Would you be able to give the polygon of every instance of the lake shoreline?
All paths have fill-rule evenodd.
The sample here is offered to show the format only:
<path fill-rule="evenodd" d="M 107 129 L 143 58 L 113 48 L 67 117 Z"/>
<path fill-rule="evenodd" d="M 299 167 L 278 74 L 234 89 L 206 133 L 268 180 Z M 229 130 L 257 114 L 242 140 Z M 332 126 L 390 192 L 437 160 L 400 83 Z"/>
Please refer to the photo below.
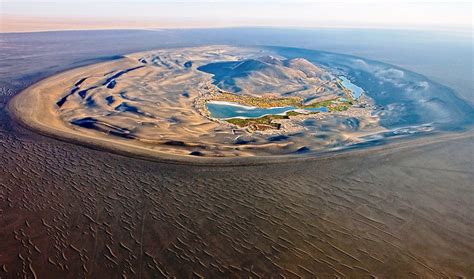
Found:
<path fill-rule="evenodd" d="M 332 134 L 319 141 L 323 145 L 314 147 L 306 144 L 306 137 L 290 137 L 301 132 L 304 128 L 295 124 L 306 121 L 322 122 L 333 116 L 330 112 L 322 112 L 296 115 L 270 121 L 283 128 L 251 131 L 245 127 L 238 127 L 223 120 L 214 118 L 207 109 L 206 104 L 220 94 L 219 89 L 213 84 L 209 74 L 196 73 L 199 85 L 186 96 L 179 96 L 180 109 L 176 110 L 175 103 L 164 103 L 160 106 L 161 110 L 172 112 L 183 110 L 188 117 L 184 131 L 181 126 L 169 124 L 159 129 L 160 133 L 175 132 L 178 138 L 142 137 L 118 126 L 116 128 L 108 122 L 101 122 L 84 114 L 79 114 L 81 122 L 76 117 L 66 122 L 62 115 L 64 99 L 75 98 L 70 105 L 84 106 L 88 103 L 97 104 L 86 99 L 87 91 L 96 88 L 97 82 L 106 89 L 101 92 L 114 92 L 118 78 L 124 74 L 141 76 L 140 70 L 149 76 L 154 66 L 146 67 L 147 61 L 155 61 L 154 51 L 129 54 L 123 58 L 70 70 L 50 77 L 29 87 L 15 97 L 10 103 L 10 110 L 24 125 L 47 135 L 94 148 L 127 155 L 169 162 L 188 161 L 192 164 L 215 164 L 232 165 L 270 163 L 276 161 L 286 161 L 333 156 L 337 153 L 342 153 L 389 144 L 393 141 L 400 141 L 409 136 L 415 138 L 426 132 L 426 136 L 437 134 L 436 128 L 422 125 L 413 126 L 407 125 L 389 129 L 378 126 L 374 113 L 365 106 L 357 108 L 350 107 L 347 111 L 338 111 L 336 116 L 351 119 L 370 119 L 346 124 L 346 130 Z M 138 115 L 144 120 L 157 118 L 138 108 L 129 105 L 130 98 L 121 93 L 115 97 L 124 99 L 112 107 L 106 104 L 102 105 L 105 109 L 114 108 L 112 113 L 133 113 L 134 118 Z M 208 142 L 204 140 L 196 141 L 195 136 L 212 134 L 227 139 L 233 136 L 234 142 Z M 247 139 L 250 134 L 264 138 L 266 142 L 254 143 Z M 188 51 L 193 53 L 202 49 L 185 49 L 163 50 L 163 53 Z M 104 80 L 90 81 L 85 78 L 94 72 L 97 77 L 105 76 Z M 283 98 L 269 98 L 268 103 L 289 102 Z M 178 71 L 177 78 L 183 80 L 182 73 L 191 74 L 190 69 Z M 362 132 L 357 129 L 358 125 L 366 125 L 370 128 Z M 92 127 L 113 128 L 109 130 L 87 129 L 88 125 Z M 196 126 L 200 134 L 186 129 L 192 126 Z M 247 109 L 248 107 L 226 102 L 234 107 Z M 224 46 L 218 47 L 235 51 L 240 49 Z M 140 88 L 132 84 L 134 92 L 140 93 Z M 324 145 L 340 139 L 341 144 Z M 316 133 L 308 136 L 308 140 L 320 135 Z M 169 119 L 180 123 L 184 118 Z M 209 46 L 205 50 L 212 51 L 217 47 Z M 66 90 L 64 84 L 70 84 L 72 89 Z M 91 83 L 80 89 L 84 81 Z M 301 140 L 299 144 L 292 144 L 292 140 Z M 325 122 L 331 125 L 341 125 L 336 122 Z M 119 118 L 120 124 L 129 118 Z M 349 125 L 355 125 L 355 131 L 346 131 L 353 128 Z M 261 97 L 251 97 L 261 102 Z M 294 110 L 284 110 L 285 114 Z M 296 99 L 288 99 L 293 103 Z M 365 93 L 360 98 L 365 99 Z"/>
<path fill-rule="evenodd" d="M 37 103 L 32 101 L 27 95 L 30 88 L 28 88 L 13 97 L 8 104 L 8 110 L 11 117 L 17 122 L 23 126 L 45 136 L 62 141 L 69 142 L 89 148 L 102 151 L 115 153 L 121 155 L 155 162 L 179 165 L 214 166 L 232 167 L 241 166 L 256 166 L 269 164 L 274 165 L 284 164 L 292 162 L 298 162 L 327 160 L 333 158 L 342 158 L 362 155 L 374 152 L 393 152 L 400 149 L 407 149 L 417 146 L 421 146 L 446 141 L 466 138 L 474 136 L 474 130 L 470 130 L 462 133 L 451 133 L 434 136 L 419 135 L 418 138 L 409 138 L 381 145 L 367 146 L 330 152 L 323 152 L 310 156 L 288 155 L 250 157 L 214 158 L 210 157 L 184 156 L 171 155 L 166 153 L 152 153 L 135 148 L 137 147 L 118 148 L 108 142 L 104 142 L 102 138 L 91 138 L 84 140 L 82 136 L 76 136 L 66 132 L 58 130 L 38 121 L 27 105 L 25 108 L 25 103 L 31 104 L 32 107 L 36 107 Z"/>

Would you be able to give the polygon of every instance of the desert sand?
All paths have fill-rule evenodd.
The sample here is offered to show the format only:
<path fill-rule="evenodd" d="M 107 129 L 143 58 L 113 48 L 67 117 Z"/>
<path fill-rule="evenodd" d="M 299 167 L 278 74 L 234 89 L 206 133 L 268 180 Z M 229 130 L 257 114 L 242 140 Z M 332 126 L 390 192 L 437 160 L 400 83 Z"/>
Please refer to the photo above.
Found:
<path fill-rule="evenodd" d="M 247 60 L 240 68 L 260 69 L 264 65 L 277 65 L 259 72 L 249 81 L 236 81 L 243 91 L 260 97 L 268 95 L 289 94 L 300 98 L 325 100 L 341 91 L 323 70 L 303 59 L 288 60 L 286 67 L 276 63 L 284 63 L 260 49 L 225 46 L 209 46 L 195 48 L 161 50 L 130 54 L 121 59 L 88 66 L 61 73 L 35 84 L 17 96 L 10 104 L 11 110 L 24 124 L 46 134 L 84 144 L 143 157 L 156 157 L 160 159 L 200 162 L 210 162 L 209 158 L 256 157 L 260 160 L 272 161 L 274 155 L 293 155 L 310 151 L 326 151 L 332 148 L 359 142 L 366 136 L 384 131 L 369 109 L 352 107 L 347 111 L 309 115 L 300 115 L 277 121 L 282 128 L 268 131 L 250 131 L 210 117 L 205 108 L 205 102 L 212 98 L 213 75 L 199 70 L 199 66 L 218 61 L 230 62 L 259 57 L 260 60 Z M 303 126 L 304 120 L 311 120 L 326 128 L 324 132 Z M 358 127 L 354 129 L 343 125 L 344 119 L 358 117 Z M 275 135 L 285 135 L 281 140 L 273 140 Z M 236 160 L 220 160 L 220 162 L 236 163 Z"/>
<path fill-rule="evenodd" d="M 186 278 L 198 276 L 221 278 L 284 276 L 288 278 L 376 277 L 389 278 L 437 278 L 463 276 L 470 279 L 474 273 L 472 266 L 473 236 L 472 152 L 473 136 L 394 148 L 387 147 L 376 152 L 353 153 L 326 159 L 258 166 L 229 167 L 164 164 L 125 157 L 53 140 L 16 127 L 19 136 L 1 137 L 2 163 L 0 167 L 1 213 L 0 273 L 4 278 L 65 277 L 125 277 L 160 278 L 174 277 Z"/>
<path fill-rule="evenodd" d="M 473 153 L 474 136 L 471 132 L 419 139 L 415 142 L 391 144 L 330 157 L 284 161 L 277 164 L 228 166 L 159 163 L 92 149 L 47 137 L 25 128 L 7 110 L 10 99 L 37 78 L 20 79 L 31 64 L 37 66 L 36 71 L 52 74 L 53 70 L 36 56 L 25 59 L 11 54 L 16 61 L 23 61 L 23 67 L 10 66 L 7 77 L 18 76 L 19 83 L 10 83 L 6 76 L 1 78 L 0 112 L 0 278 L 173 278 L 190 278 L 202 276 L 208 278 L 276 277 L 297 278 L 469 278 L 474 277 L 474 225 Z M 51 59 L 56 65 L 69 60 L 57 55 L 59 49 L 51 48 Z"/>

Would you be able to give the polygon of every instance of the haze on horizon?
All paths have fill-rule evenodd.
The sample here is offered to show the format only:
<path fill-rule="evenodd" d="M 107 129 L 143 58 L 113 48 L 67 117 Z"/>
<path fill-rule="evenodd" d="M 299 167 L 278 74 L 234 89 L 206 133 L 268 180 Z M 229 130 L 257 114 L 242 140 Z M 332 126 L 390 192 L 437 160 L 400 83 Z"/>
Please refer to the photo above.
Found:
<path fill-rule="evenodd" d="M 388 28 L 413 29 L 456 30 L 472 31 L 472 1 L 449 2 L 445 1 L 403 1 L 386 0 L 378 1 L 368 0 L 360 2 L 348 0 L 339 1 L 279 0 L 275 1 L 225 0 L 183 0 L 179 1 L 161 0 L 156 1 L 148 0 L 131 1 L 91 0 L 78 1 L 74 0 L 2 0 L 0 4 L 0 32 L 19 32 L 53 30 L 164 28 L 267 26 L 284 27 Z"/>

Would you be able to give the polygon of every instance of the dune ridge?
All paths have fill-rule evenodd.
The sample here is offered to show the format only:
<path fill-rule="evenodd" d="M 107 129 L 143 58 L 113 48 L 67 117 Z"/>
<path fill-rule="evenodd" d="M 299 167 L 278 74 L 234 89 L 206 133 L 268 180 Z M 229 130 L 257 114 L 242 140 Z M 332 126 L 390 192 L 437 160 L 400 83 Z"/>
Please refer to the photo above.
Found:
<path fill-rule="evenodd" d="M 297 115 L 276 121 L 281 129 L 255 132 L 211 117 L 204 106 L 215 86 L 232 83 L 242 87 L 237 90 L 243 94 L 259 97 L 280 96 L 313 101 L 323 99 L 329 95 L 343 94 L 328 72 L 304 59 L 285 59 L 258 48 L 244 48 L 228 46 L 207 46 L 207 47 L 161 50 L 131 54 L 123 58 L 72 70 L 49 78 L 27 89 L 12 101 L 12 110 L 25 124 L 48 134 L 87 144 L 97 143 L 102 147 L 115 150 L 124 149 L 126 153 L 135 153 L 148 156 L 152 154 L 166 159 L 175 160 L 182 156 L 186 157 L 219 158 L 289 156 L 300 155 L 302 150 L 319 151 L 349 142 L 356 142 L 364 134 L 384 131 L 377 123 L 377 119 L 361 108 L 355 108 L 337 115 L 322 114 L 314 115 Z M 319 124 L 335 127 L 317 140 L 311 137 L 300 136 L 308 129 L 303 122 L 314 118 Z M 367 131 L 363 132 L 342 125 L 344 118 L 355 114 L 360 118 L 359 127 L 366 126 Z M 288 136 L 285 141 L 275 142 L 268 139 L 277 134 L 302 134 L 298 136 Z M 221 77 L 215 77 L 222 68 L 233 68 Z M 310 135 L 320 128 L 311 128 Z"/>

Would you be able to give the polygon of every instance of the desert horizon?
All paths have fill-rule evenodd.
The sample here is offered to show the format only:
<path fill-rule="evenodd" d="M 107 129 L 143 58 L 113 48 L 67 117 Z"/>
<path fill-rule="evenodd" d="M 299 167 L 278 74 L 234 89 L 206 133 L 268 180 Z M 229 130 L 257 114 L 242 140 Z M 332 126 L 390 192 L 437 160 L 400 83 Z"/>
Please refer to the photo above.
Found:
<path fill-rule="evenodd" d="M 273 25 L 271 21 L 254 22 L 250 23 L 244 22 L 237 23 L 222 21 L 223 22 L 209 21 L 192 21 L 180 20 L 158 21 L 148 20 L 136 22 L 132 19 L 128 20 L 118 20 L 113 18 L 100 20 L 87 18 L 38 17 L 28 17 L 5 15 L 1 16 L 0 33 L 20 33 L 37 32 L 60 31 L 110 30 L 154 30 L 158 31 L 161 29 L 206 29 L 233 28 L 284 28 L 323 29 L 346 29 L 350 28 L 361 29 L 400 30 L 443 31 L 469 35 L 472 31 L 472 25 L 459 24 L 446 27 L 441 24 L 419 25 L 415 26 L 411 25 L 400 25 L 396 23 L 383 24 L 375 27 L 368 23 L 364 24 L 358 24 L 348 23 L 344 24 L 328 23 L 319 23 L 307 24 L 303 22 L 298 24 L 285 24 Z"/>
<path fill-rule="evenodd" d="M 245 0 L 241 1 L 180 1 L 176 2 L 143 0 L 135 2 L 130 7 L 128 2 L 94 1 L 87 0 L 76 6 L 73 0 L 57 1 L 44 1 L 40 3 L 30 0 L 21 0 L 15 1 L 5 0 L 0 7 L 0 32 L 24 32 L 105 29 L 135 29 L 194 28 L 253 27 L 301 28 L 359 28 L 382 29 L 431 30 L 458 32 L 472 32 L 472 15 L 470 11 L 473 5 L 468 1 L 460 1 L 449 5 L 442 1 L 413 3 L 409 1 L 397 1 L 385 0 L 374 6 L 370 0 L 360 2 L 349 0 L 331 3 L 320 1 L 297 0 L 296 2 L 280 1 L 253 2 Z"/>

